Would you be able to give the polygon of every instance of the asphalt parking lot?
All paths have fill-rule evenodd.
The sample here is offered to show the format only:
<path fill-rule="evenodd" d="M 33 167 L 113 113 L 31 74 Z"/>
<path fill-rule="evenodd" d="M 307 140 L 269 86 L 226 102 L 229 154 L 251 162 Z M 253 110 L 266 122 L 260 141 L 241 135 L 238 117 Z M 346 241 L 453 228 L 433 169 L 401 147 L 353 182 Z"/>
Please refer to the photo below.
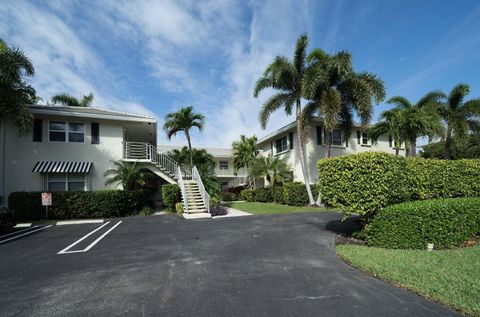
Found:
<path fill-rule="evenodd" d="M 359 272 L 341 261 L 333 250 L 334 233 L 328 230 L 340 217 L 335 213 L 304 213 L 300 214 L 258 216 L 220 219 L 182 220 L 174 216 L 135 217 L 109 220 L 103 223 L 30 228 L 38 231 L 2 243 L 7 237 L 0 237 L 0 316 L 453 316 L 457 313 L 402 289 L 397 288 Z"/>

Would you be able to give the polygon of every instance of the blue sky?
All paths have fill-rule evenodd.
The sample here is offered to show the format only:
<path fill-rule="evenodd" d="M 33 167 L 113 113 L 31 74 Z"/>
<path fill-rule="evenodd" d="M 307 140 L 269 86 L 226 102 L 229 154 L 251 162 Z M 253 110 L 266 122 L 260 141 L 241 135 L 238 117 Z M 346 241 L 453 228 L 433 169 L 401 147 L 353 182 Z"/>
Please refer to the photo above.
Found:
<path fill-rule="evenodd" d="M 258 123 L 258 111 L 270 92 L 266 91 L 257 100 L 252 97 L 252 86 L 275 55 L 291 56 L 297 37 L 304 32 L 310 36 L 310 48 L 319 47 L 331 53 L 341 50 L 352 52 L 355 70 L 374 72 L 386 82 L 387 96 L 402 95 L 414 101 L 429 90 L 440 89 L 448 91 L 460 81 L 471 84 L 471 97 L 480 97 L 480 2 L 476 0 L 446 1 L 318 1 L 296 0 L 266 1 L 224 1 L 216 0 L 194 1 L 114 1 L 25 1 L 3 1 L 0 10 L 0 36 L 10 44 L 22 48 L 32 60 L 36 68 L 36 76 L 32 81 L 39 95 L 46 100 L 56 93 L 66 92 L 79 96 L 93 91 L 96 97 L 93 106 L 156 116 L 161 126 L 165 114 L 188 104 L 207 116 L 207 124 L 204 133 L 193 133 L 194 145 L 209 146 L 227 146 L 241 134 L 262 136 L 293 120 L 280 112 L 273 115 L 266 131 L 262 131 Z M 375 117 L 390 106 L 383 103 L 375 107 Z M 170 144 L 185 144 L 183 134 L 171 140 Z M 160 130 L 159 143 L 169 142 Z"/>

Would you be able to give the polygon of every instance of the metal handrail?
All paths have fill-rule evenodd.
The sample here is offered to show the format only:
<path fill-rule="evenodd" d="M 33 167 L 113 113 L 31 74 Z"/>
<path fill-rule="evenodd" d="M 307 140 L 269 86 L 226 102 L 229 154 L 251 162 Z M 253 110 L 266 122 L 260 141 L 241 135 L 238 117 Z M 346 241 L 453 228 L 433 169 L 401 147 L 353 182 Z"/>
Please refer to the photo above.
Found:
<path fill-rule="evenodd" d="M 210 196 L 208 192 L 206 191 L 200 175 L 196 166 L 193 166 L 192 171 L 192 180 L 194 180 L 197 182 L 200 193 L 201 196 L 203 200 L 208 213 L 210 213 Z"/>
<path fill-rule="evenodd" d="M 176 175 L 178 178 L 177 171 L 178 173 L 177 167 L 179 166 L 177 162 L 166 155 L 158 152 L 156 147 L 148 143 L 140 142 L 124 142 L 124 158 L 129 159 L 136 159 L 147 160 L 159 165 L 167 171 L 172 175 Z"/>
<path fill-rule="evenodd" d="M 186 190 L 182 174 L 181 167 L 179 166 L 177 166 L 177 170 L 178 184 L 180 188 L 183 199 L 184 205 L 184 212 L 187 213 L 189 212 L 188 199 L 186 192 Z"/>

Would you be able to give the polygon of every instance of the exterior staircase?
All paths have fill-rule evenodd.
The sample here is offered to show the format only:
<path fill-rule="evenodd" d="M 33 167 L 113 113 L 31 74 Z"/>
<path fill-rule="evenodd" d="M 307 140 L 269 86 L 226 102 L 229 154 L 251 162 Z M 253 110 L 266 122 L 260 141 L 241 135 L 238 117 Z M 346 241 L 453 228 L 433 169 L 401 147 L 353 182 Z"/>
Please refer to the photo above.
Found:
<path fill-rule="evenodd" d="M 181 190 L 184 207 L 184 212 L 183 217 L 187 219 L 202 218 L 210 218 L 210 196 L 204 186 L 197 168 L 193 166 L 191 173 L 183 170 L 178 163 L 166 155 L 158 152 L 155 146 L 146 143 L 138 142 L 125 142 L 123 160 L 127 161 L 144 162 L 152 163 L 146 165 L 150 170 L 170 183 L 174 184 L 178 184 Z"/>

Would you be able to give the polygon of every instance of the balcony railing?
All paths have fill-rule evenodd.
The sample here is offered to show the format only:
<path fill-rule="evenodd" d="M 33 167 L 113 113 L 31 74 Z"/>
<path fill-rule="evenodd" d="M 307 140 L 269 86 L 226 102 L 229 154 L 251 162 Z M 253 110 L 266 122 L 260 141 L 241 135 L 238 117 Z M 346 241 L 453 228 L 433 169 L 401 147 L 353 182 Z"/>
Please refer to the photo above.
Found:
<path fill-rule="evenodd" d="M 243 168 L 239 169 L 235 174 L 235 172 L 233 168 L 225 169 L 221 169 L 217 167 L 216 167 L 214 171 L 217 176 L 232 176 L 243 177 L 247 176 L 247 173 L 245 169 Z"/>
<path fill-rule="evenodd" d="M 124 159 L 133 160 L 137 160 L 148 161 L 153 163 L 157 165 L 161 168 L 168 172 L 168 174 L 177 176 L 178 168 L 178 163 L 166 155 L 158 152 L 157 151 L 156 147 L 150 144 L 141 142 L 124 142 Z"/>

